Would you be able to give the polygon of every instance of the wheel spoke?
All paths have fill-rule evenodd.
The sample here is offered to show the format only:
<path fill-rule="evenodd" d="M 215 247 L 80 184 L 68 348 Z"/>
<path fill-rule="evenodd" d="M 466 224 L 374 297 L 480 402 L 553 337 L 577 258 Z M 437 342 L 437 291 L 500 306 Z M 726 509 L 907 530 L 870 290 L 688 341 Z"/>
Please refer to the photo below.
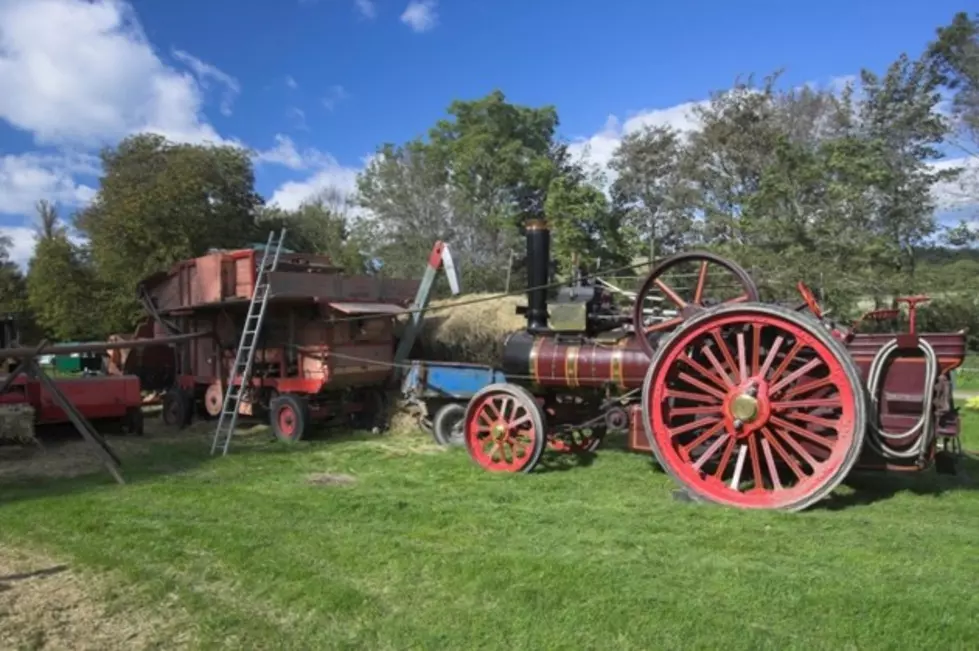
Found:
<path fill-rule="evenodd" d="M 683 356 L 679 359 L 695 370 L 703 376 L 716 384 L 718 388 L 725 390 L 733 385 L 716 360 L 705 347 L 704 350 L 708 356 L 712 364 L 720 374 L 720 378 L 698 362 L 686 355 Z"/>
<path fill-rule="evenodd" d="M 655 284 L 675 305 L 681 309 L 687 307 L 687 302 L 674 290 L 665 283 L 661 279 L 657 278 Z"/>
<path fill-rule="evenodd" d="M 703 403 L 720 404 L 715 402 L 716 396 L 676 390 L 670 389 L 666 393 L 666 397 L 686 400 Z"/>
<path fill-rule="evenodd" d="M 728 466 L 736 444 L 736 439 L 732 436 L 728 441 L 721 458 L 714 472 L 713 477 L 717 480 L 722 481 L 724 472 Z"/>
<path fill-rule="evenodd" d="M 686 373 L 680 372 L 679 378 L 701 390 L 708 394 L 713 396 L 719 400 L 723 401 L 725 397 L 723 393 L 704 383 Z"/>
<path fill-rule="evenodd" d="M 729 487 L 734 490 L 740 490 L 741 475 L 744 465 L 747 452 L 747 447 L 743 443 L 739 447 L 738 456 L 736 461 L 734 473 Z"/>
<path fill-rule="evenodd" d="M 698 459 L 693 465 L 694 469 L 699 471 L 705 462 L 711 458 L 725 441 L 730 438 L 730 434 L 724 433 L 722 436 L 718 437 Z"/>
<path fill-rule="evenodd" d="M 738 368 L 740 374 L 741 382 L 748 378 L 746 353 L 745 348 L 745 340 L 743 332 L 738 332 L 736 336 L 737 342 Z"/>
<path fill-rule="evenodd" d="M 811 360 L 801 367 L 788 375 L 770 388 L 770 393 L 775 394 L 779 392 L 783 388 L 789 384 L 822 364 L 822 359 L 816 358 Z"/>
<path fill-rule="evenodd" d="M 674 327 L 680 324 L 684 321 L 684 317 L 675 317 L 647 326 L 644 329 L 646 334 L 649 334 Z"/>
<path fill-rule="evenodd" d="M 766 464 L 772 483 L 774 490 L 781 490 L 782 488 L 773 456 L 772 457 L 771 447 L 767 438 L 763 437 L 760 444 L 764 453 L 766 461 Z"/>
<path fill-rule="evenodd" d="M 692 441 L 686 445 L 682 446 L 681 451 L 688 456 L 690 452 L 701 445 L 721 431 L 724 426 L 723 422 L 719 422 L 707 430 Z"/>
<path fill-rule="evenodd" d="M 701 347 L 701 351 L 708 360 L 711 365 L 724 380 L 718 384 L 723 390 L 734 386 L 735 382 L 730 378 L 720 362 L 707 345 Z"/>
<path fill-rule="evenodd" d="M 702 261 L 699 272 L 693 300 L 694 303 L 699 305 L 702 303 L 703 293 L 705 287 L 708 271 L 708 265 L 707 261 Z"/>

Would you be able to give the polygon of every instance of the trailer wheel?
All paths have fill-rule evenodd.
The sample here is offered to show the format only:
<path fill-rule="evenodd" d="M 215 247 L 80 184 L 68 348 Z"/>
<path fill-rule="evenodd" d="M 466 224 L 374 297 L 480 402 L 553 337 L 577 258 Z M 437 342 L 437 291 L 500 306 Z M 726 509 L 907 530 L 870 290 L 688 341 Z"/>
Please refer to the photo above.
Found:
<path fill-rule="evenodd" d="M 171 388 L 165 395 L 163 399 L 163 405 L 162 418 L 165 424 L 169 426 L 181 429 L 190 425 L 192 417 L 192 399 L 188 393 L 182 389 L 178 388 Z"/>
<path fill-rule="evenodd" d="M 434 416 L 432 428 L 432 435 L 438 444 L 444 446 L 460 446 L 465 445 L 465 407 L 456 403 L 450 403 L 441 407 Z"/>
<path fill-rule="evenodd" d="M 270 420 L 274 435 L 278 440 L 289 443 L 293 443 L 302 439 L 309 420 L 308 402 L 302 397 L 290 394 L 282 394 L 273 399 L 270 404 Z"/>

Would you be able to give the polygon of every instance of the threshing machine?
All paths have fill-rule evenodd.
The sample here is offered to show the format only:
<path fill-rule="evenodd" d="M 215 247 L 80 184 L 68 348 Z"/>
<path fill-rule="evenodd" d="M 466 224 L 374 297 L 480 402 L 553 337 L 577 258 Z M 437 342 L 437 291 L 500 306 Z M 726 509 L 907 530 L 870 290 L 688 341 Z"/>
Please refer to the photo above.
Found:
<path fill-rule="evenodd" d="M 965 333 L 916 333 L 915 310 L 924 297 L 900 299 L 909 306 L 909 331 L 897 334 L 860 333 L 861 322 L 896 317 L 897 310 L 873 312 L 847 327 L 828 320 L 811 291 L 800 282 L 801 304 L 793 306 L 760 303 L 756 285 L 738 264 L 706 252 L 687 252 L 665 259 L 653 268 L 637 292 L 631 315 L 616 307 L 606 287 L 582 281 L 560 289 L 555 301 L 548 301 L 549 230 L 542 221 L 527 224 L 528 282 L 527 327 L 506 339 L 501 369 L 507 380 L 482 387 L 469 402 L 464 415 L 464 441 L 474 461 L 489 471 L 530 472 L 548 445 L 559 450 L 594 450 L 608 431 L 627 432 L 629 449 L 653 454 L 661 467 L 695 499 L 744 508 L 800 510 L 828 495 L 855 467 L 897 471 L 919 471 L 953 457 L 944 451 L 956 447 L 959 425 L 951 394 L 950 372 L 961 365 L 966 351 Z M 672 276 L 684 267 L 690 267 L 686 290 Z"/>
<path fill-rule="evenodd" d="M 145 391 L 165 391 L 162 416 L 167 424 L 178 427 L 187 426 L 195 414 L 216 419 L 223 413 L 228 377 L 240 384 L 242 373 L 231 374 L 243 332 L 254 333 L 253 355 L 237 414 L 268 417 L 275 435 L 286 442 L 300 439 L 311 419 L 354 422 L 368 427 L 383 416 L 384 385 L 389 377 L 394 348 L 392 315 L 404 312 L 421 281 L 347 274 L 324 256 L 284 252 L 276 255 L 274 267 L 262 273 L 263 253 L 255 248 L 215 252 L 175 264 L 170 270 L 147 277 L 138 286 L 147 317 L 134 336 L 138 339 L 185 333 L 211 332 L 175 354 L 162 349 L 144 348 L 137 359 L 112 359 L 112 366 L 140 376 Z M 257 293 L 267 297 L 260 313 L 250 311 Z"/>

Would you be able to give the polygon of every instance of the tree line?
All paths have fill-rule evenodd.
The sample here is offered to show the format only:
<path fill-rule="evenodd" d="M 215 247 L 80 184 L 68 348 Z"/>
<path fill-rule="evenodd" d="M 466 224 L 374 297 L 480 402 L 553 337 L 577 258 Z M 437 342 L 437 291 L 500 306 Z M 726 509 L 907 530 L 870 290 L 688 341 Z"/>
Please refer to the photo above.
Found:
<path fill-rule="evenodd" d="M 353 196 L 330 188 L 293 211 L 266 204 L 255 188 L 251 152 L 231 146 L 177 144 L 153 134 L 137 134 L 101 152 L 102 174 L 94 201 L 66 218 L 45 200 L 38 203 L 36 248 L 25 275 L 9 259 L 10 241 L 0 238 L 0 311 L 19 311 L 37 332 L 59 340 L 94 339 L 131 330 L 140 313 L 134 285 L 141 278 L 213 248 L 233 248 L 264 242 L 270 229 L 287 226 L 289 247 L 329 255 L 351 272 L 416 277 L 435 239 L 451 242 L 467 291 L 500 291 L 510 276 L 520 286 L 524 253 L 521 226 L 528 217 L 544 217 L 551 223 L 556 274 L 568 275 L 573 258 L 590 271 L 613 270 L 694 247 L 719 252 L 752 268 L 768 299 L 785 298 L 799 279 L 816 286 L 837 314 L 853 313 L 860 299 L 886 300 L 913 291 L 942 291 L 924 318 L 932 328 L 970 327 L 979 335 L 977 231 L 972 213 L 951 229 L 938 224 L 933 188 L 966 183 L 961 169 L 931 164 L 948 150 L 979 158 L 979 15 L 958 14 L 915 56 L 902 54 L 880 74 L 866 70 L 843 89 L 782 88 L 779 73 L 739 81 L 691 110 L 695 125 L 689 132 L 653 125 L 626 134 L 604 170 L 573 156 L 570 144 L 560 138 L 557 108 L 516 105 L 498 90 L 478 99 L 454 101 L 423 137 L 381 145 L 359 177 Z M 979 203 L 979 188 L 963 185 L 959 193 Z"/>

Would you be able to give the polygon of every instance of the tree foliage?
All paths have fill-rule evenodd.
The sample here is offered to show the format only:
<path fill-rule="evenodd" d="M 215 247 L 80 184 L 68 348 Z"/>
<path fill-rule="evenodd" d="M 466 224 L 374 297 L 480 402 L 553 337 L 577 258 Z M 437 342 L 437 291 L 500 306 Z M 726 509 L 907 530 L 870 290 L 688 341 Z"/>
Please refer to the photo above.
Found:
<path fill-rule="evenodd" d="M 93 307 L 93 294 L 98 294 L 96 278 L 92 267 L 84 258 L 84 252 L 71 242 L 54 206 L 42 200 L 37 205 L 38 226 L 34 254 L 30 262 L 26 282 L 30 306 L 36 322 L 48 335 L 58 340 L 85 340 L 99 338 L 99 314 Z"/>
<path fill-rule="evenodd" d="M 89 206 L 78 215 L 75 224 L 80 233 L 88 238 L 97 276 L 107 289 L 107 304 L 100 306 L 105 317 L 107 330 L 128 330 L 138 312 L 134 296 L 134 285 L 145 276 L 164 269 L 180 260 L 200 255 L 213 247 L 230 248 L 244 245 L 256 239 L 255 215 L 263 200 L 255 191 L 252 163 L 247 151 L 231 146 L 174 144 L 155 134 L 140 134 L 123 140 L 117 147 L 101 152 L 103 173 L 97 195 Z"/>
<path fill-rule="evenodd" d="M 261 209 L 258 224 L 262 230 L 276 230 L 286 228 L 286 244 L 294 250 L 328 256 L 334 264 L 352 274 L 363 273 L 374 270 L 366 252 L 369 247 L 371 223 L 354 219 L 352 201 L 347 195 L 334 188 L 328 188 L 302 203 L 295 211 L 288 211 L 276 206 L 266 206 Z"/>
<path fill-rule="evenodd" d="M 535 108 L 509 103 L 502 92 L 495 91 L 473 101 L 455 101 L 448 107 L 448 117 L 439 120 L 429 131 L 427 139 L 417 138 L 402 145 L 384 144 L 358 180 L 361 205 L 375 215 L 380 226 L 378 256 L 383 260 L 385 273 L 415 274 L 436 239 L 448 241 L 460 259 L 464 286 L 473 290 L 501 289 L 513 256 L 522 257 L 521 225 L 530 217 L 547 217 L 555 230 L 556 260 L 567 265 L 573 248 L 585 260 L 611 259 L 608 237 L 615 220 L 604 196 L 589 183 L 580 167 L 571 161 L 566 144 L 557 141 L 558 114 L 552 105 Z"/>

